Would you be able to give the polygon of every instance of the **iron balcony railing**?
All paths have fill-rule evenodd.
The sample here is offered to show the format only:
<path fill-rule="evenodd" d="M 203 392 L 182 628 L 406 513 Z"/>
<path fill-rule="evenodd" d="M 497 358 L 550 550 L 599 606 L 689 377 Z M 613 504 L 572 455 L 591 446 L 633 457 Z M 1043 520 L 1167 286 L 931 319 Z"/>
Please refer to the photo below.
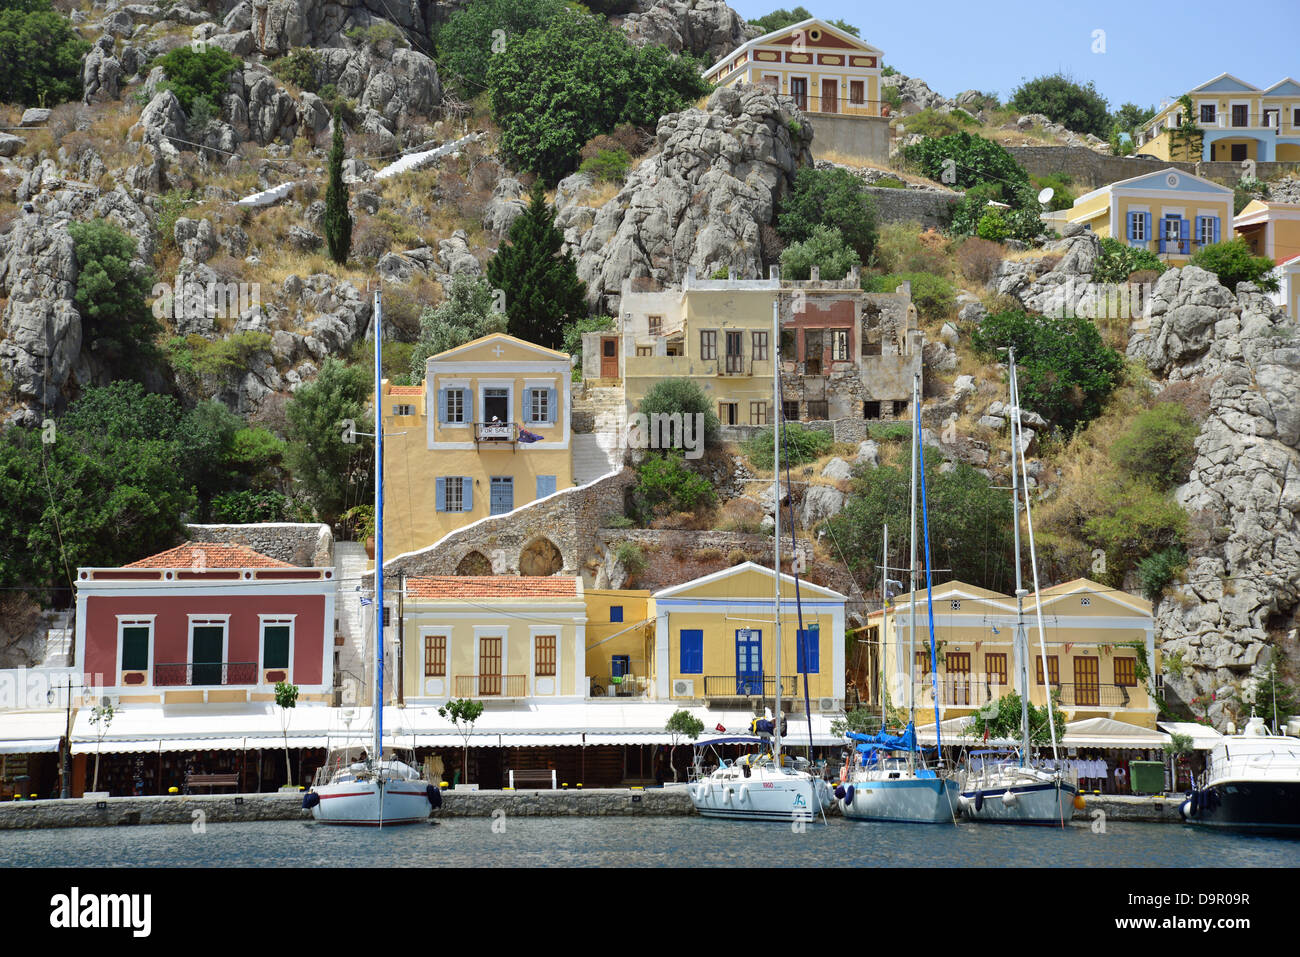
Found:
<path fill-rule="evenodd" d="M 704 693 L 706 698 L 767 697 L 774 697 L 776 693 L 776 675 L 757 674 L 753 675 L 704 676 Z M 782 676 L 780 692 L 784 695 L 792 695 L 798 693 L 800 686 L 797 675 Z"/>
<path fill-rule="evenodd" d="M 475 424 L 475 438 L 477 442 L 516 442 L 519 424 L 513 422 L 481 422 Z"/>
<path fill-rule="evenodd" d="M 747 360 L 744 355 L 732 355 L 728 354 L 716 359 L 716 374 L 720 376 L 753 376 L 753 360 Z"/>
<path fill-rule="evenodd" d="M 456 675 L 454 681 L 455 693 L 458 698 L 518 698 L 527 697 L 527 675 Z"/>
<path fill-rule="evenodd" d="M 1059 687 L 1061 696 L 1060 700 L 1062 705 L 1068 707 L 1130 707 L 1130 696 L 1127 687 L 1113 684 L 1063 683 Z"/>
<path fill-rule="evenodd" d="M 231 662 L 209 663 L 184 662 L 180 663 L 160 663 L 155 665 L 155 686 L 195 686 L 252 685 L 258 683 L 258 662 Z"/>

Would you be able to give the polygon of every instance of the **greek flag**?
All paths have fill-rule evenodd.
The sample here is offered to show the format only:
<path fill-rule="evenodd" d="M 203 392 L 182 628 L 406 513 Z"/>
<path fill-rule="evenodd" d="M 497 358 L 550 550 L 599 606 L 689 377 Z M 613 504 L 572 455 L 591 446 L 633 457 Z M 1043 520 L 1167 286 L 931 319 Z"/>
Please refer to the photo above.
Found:
<path fill-rule="evenodd" d="M 373 599 L 368 597 L 360 597 L 360 605 L 363 607 L 368 606 L 373 604 Z"/>
<path fill-rule="evenodd" d="M 991 626 L 992 628 L 992 633 L 996 635 L 1000 633 L 999 629 L 995 626 Z"/>

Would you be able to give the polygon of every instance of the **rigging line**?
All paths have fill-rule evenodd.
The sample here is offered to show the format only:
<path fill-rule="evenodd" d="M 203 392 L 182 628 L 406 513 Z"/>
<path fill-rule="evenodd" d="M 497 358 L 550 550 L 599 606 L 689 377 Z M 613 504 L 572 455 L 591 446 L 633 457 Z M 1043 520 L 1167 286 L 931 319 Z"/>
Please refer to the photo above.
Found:
<path fill-rule="evenodd" d="M 798 629 L 796 633 L 796 669 L 798 669 L 798 657 L 801 639 L 804 646 L 804 663 L 803 677 L 805 705 L 805 713 L 809 715 L 808 725 L 810 757 L 813 753 L 813 739 L 808 676 L 807 671 L 810 636 L 804 627 L 799 587 L 798 562 L 798 546 L 796 522 L 793 504 L 793 494 L 789 495 L 790 530 L 792 549 L 792 575 L 794 579 L 796 608 L 798 617 Z M 786 473 L 788 490 L 790 483 L 790 461 L 788 439 L 788 429 L 782 427 L 785 421 L 784 409 L 774 411 L 774 429 L 780 429 L 781 442 L 786 458 Z M 778 390 L 783 395 L 783 374 L 778 366 L 777 375 Z M 778 495 L 776 506 L 779 510 L 779 476 L 778 479 Z M 780 570 L 776 569 L 778 580 L 778 589 Z M 820 629 L 816 640 L 820 643 Z"/>

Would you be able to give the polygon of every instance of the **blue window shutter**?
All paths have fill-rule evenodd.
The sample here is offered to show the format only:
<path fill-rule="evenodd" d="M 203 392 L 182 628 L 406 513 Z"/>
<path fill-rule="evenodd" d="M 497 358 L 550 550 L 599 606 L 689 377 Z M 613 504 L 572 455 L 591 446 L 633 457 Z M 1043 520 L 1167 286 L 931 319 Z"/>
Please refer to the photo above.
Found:
<path fill-rule="evenodd" d="M 556 490 L 557 477 L 553 475 L 540 475 L 536 477 L 536 498 L 540 499 L 554 493 Z"/>
<path fill-rule="evenodd" d="M 624 621 L 623 612 L 623 606 L 610 606 L 610 623 L 620 623 Z"/>
<path fill-rule="evenodd" d="M 1143 227 L 1144 243 L 1148 243 L 1151 238 L 1151 214 L 1147 212 L 1140 214 L 1142 217 Z"/>
<path fill-rule="evenodd" d="M 1220 221 L 1219 217 L 1212 217 L 1212 229 L 1213 231 L 1212 242 L 1216 244 L 1220 242 Z"/>
<path fill-rule="evenodd" d="M 681 630 L 679 637 L 680 652 L 679 671 L 683 674 L 701 674 L 703 670 L 702 663 L 702 643 L 703 631 L 698 629 Z"/>
<path fill-rule="evenodd" d="M 444 389 L 438 389 L 438 421 L 441 423 L 447 423 L 447 394 L 448 390 Z"/>
<path fill-rule="evenodd" d="M 547 422 L 554 424 L 557 420 L 557 390 L 552 388 L 546 390 L 547 394 Z"/>
<path fill-rule="evenodd" d="M 461 479 L 462 485 L 462 503 L 463 511 L 468 512 L 473 512 L 473 479 L 469 477 L 464 477 Z"/>
<path fill-rule="evenodd" d="M 1127 220 L 1127 239 L 1131 244 L 1135 239 L 1135 227 L 1138 214 L 1136 213 L 1128 213 Z"/>
<path fill-rule="evenodd" d="M 446 479 L 443 477 L 437 477 L 435 481 L 435 507 L 438 512 L 446 512 L 446 491 L 445 487 Z"/>

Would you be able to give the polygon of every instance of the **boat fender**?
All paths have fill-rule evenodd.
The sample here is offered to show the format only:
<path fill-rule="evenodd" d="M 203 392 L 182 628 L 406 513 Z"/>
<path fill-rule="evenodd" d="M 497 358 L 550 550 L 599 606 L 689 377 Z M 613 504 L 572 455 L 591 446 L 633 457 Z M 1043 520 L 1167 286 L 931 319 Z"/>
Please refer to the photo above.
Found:
<path fill-rule="evenodd" d="M 1179 811 L 1181 816 L 1185 822 L 1189 820 L 1190 816 L 1190 799 L 1186 799 L 1179 807 Z"/>
<path fill-rule="evenodd" d="M 1001 800 L 1004 806 L 1009 807 L 1015 806 L 1018 802 L 1018 796 L 1009 790 L 1007 790 L 1002 796 Z"/>
<path fill-rule="evenodd" d="M 302 801 L 302 809 L 308 809 L 313 808 L 320 804 L 320 796 L 317 792 L 312 791 L 304 794 Z"/>
<path fill-rule="evenodd" d="M 1199 791 L 1193 790 L 1190 794 L 1188 804 L 1189 807 L 1188 816 L 1194 818 L 1200 809 L 1201 801 L 1201 797 Z"/>
<path fill-rule="evenodd" d="M 967 795 L 960 795 L 958 798 L 958 805 L 964 810 L 968 809 L 972 803 L 972 798 Z"/>
<path fill-rule="evenodd" d="M 442 806 L 441 790 L 435 784 L 429 784 L 426 789 L 426 794 L 432 808 L 436 809 Z"/>
<path fill-rule="evenodd" d="M 726 787 L 724 791 L 724 802 L 730 803 L 733 797 L 734 793 L 734 788 L 730 787 Z"/>
<path fill-rule="evenodd" d="M 974 800 L 975 810 L 978 812 L 983 810 L 984 798 L 982 791 L 977 791 Z"/>
<path fill-rule="evenodd" d="M 846 793 L 845 787 L 841 784 L 834 789 L 834 794 L 836 799 L 841 801 L 845 799 Z"/>
<path fill-rule="evenodd" d="M 741 786 L 739 793 L 739 797 L 741 801 L 749 801 L 749 785 L 746 784 Z"/>
<path fill-rule="evenodd" d="M 846 805 L 852 806 L 853 802 L 854 802 L 855 790 L 853 786 L 849 785 L 846 790 L 845 797 L 845 801 Z"/>

